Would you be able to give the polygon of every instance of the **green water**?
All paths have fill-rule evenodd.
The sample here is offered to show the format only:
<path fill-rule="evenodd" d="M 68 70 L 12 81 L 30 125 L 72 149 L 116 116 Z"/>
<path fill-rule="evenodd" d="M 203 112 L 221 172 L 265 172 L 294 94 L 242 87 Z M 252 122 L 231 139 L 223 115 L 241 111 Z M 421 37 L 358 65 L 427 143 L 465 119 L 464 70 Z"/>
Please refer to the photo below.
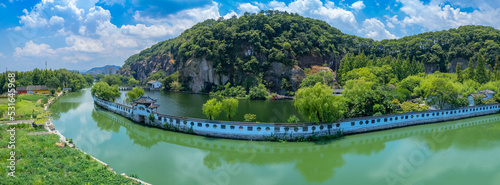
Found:
<path fill-rule="evenodd" d="M 61 97 L 51 108 L 55 127 L 67 137 L 72 138 L 76 146 L 93 155 L 108 164 L 118 173 L 137 174 L 141 180 L 155 184 L 307 184 L 414 184 L 418 185 L 439 184 L 500 184 L 500 120 L 500 114 L 461 120 L 348 136 L 341 139 L 327 142 L 284 143 L 243 141 L 209 138 L 172 132 L 141 126 L 117 115 L 95 108 L 88 89 L 78 92 Z M 198 95 L 182 94 L 161 94 L 162 98 L 158 102 L 170 102 L 168 110 L 184 116 L 201 117 L 201 113 L 197 110 L 206 97 Z M 284 102 L 274 105 L 270 102 L 257 102 L 264 105 L 254 111 L 269 118 L 276 117 L 270 109 L 288 105 Z"/>
<path fill-rule="evenodd" d="M 159 104 L 158 112 L 170 115 L 207 119 L 207 117 L 202 112 L 201 108 L 204 103 L 211 98 L 214 98 L 207 95 L 193 94 L 168 92 L 152 91 L 146 91 L 145 96 L 149 96 L 157 100 L 156 104 Z M 287 122 L 288 117 L 293 114 L 299 116 L 294 107 L 292 100 L 239 100 L 238 111 L 236 115 L 232 117 L 232 121 L 244 121 L 244 114 L 255 114 L 257 117 L 256 122 Z M 124 104 L 123 100 L 125 100 L 125 93 L 122 91 L 122 96 L 115 101 Z M 226 120 L 224 113 L 215 118 L 218 120 Z"/>

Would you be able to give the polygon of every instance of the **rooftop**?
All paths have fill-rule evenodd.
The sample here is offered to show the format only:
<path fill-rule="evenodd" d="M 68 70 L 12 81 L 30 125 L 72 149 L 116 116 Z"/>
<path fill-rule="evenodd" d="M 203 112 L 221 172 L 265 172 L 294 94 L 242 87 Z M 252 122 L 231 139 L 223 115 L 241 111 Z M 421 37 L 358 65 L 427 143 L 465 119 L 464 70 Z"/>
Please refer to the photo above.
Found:
<path fill-rule="evenodd" d="M 158 82 L 160 81 L 155 80 L 152 80 L 147 82 L 148 84 L 152 84 L 156 82 Z M 162 82 L 160 82 L 160 83 L 161 83 Z"/>
<path fill-rule="evenodd" d="M 29 85 L 31 86 L 27 86 L 26 90 L 30 91 L 37 90 L 48 90 L 48 88 L 44 85 Z"/>
<path fill-rule="evenodd" d="M 153 99 L 148 96 L 149 97 L 141 96 L 133 101 L 135 102 L 133 103 L 142 104 L 149 104 L 153 103 L 157 101 L 156 99 Z"/>
<path fill-rule="evenodd" d="M 497 93 L 489 89 L 485 89 L 477 92 L 479 92 L 480 93 L 489 94 L 493 94 Z"/>

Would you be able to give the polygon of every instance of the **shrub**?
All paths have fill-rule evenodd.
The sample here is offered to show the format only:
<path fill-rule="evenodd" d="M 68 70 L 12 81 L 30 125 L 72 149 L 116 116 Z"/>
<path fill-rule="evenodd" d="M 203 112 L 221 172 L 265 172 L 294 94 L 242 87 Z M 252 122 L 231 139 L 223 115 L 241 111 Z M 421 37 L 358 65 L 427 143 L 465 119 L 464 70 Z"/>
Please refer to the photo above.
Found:
<path fill-rule="evenodd" d="M 259 86 L 253 87 L 251 88 L 249 94 L 250 99 L 254 100 L 258 100 L 260 99 L 262 100 L 267 98 L 265 97 L 269 94 L 268 93 L 265 86 L 262 84 L 257 85 Z"/>
<path fill-rule="evenodd" d="M 245 114 L 244 116 L 244 120 L 247 122 L 251 122 L 255 120 L 256 120 L 256 115 L 254 114 Z"/>
<path fill-rule="evenodd" d="M 292 123 L 297 123 L 301 120 L 295 115 L 291 115 L 287 120 L 287 122 Z"/>

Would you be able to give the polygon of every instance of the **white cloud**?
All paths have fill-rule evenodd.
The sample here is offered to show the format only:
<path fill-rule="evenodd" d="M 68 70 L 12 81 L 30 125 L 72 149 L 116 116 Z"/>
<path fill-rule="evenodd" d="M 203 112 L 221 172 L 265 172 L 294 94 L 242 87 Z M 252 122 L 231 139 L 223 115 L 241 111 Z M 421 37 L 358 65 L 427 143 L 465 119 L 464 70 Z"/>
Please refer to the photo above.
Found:
<path fill-rule="evenodd" d="M 6 7 L 6 5 L 2 3 L 0 3 L 0 6 L 4 7 L 5 9 Z"/>
<path fill-rule="evenodd" d="M 364 8 L 365 8 L 365 6 L 363 2 L 364 1 L 358 1 L 354 3 L 349 7 L 356 10 L 360 10 Z"/>
<path fill-rule="evenodd" d="M 258 6 L 255 6 L 249 3 L 241 3 L 240 5 L 239 3 L 238 10 L 241 12 L 258 13 L 260 10 Z"/>
<path fill-rule="evenodd" d="M 372 19 L 366 19 L 363 23 L 363 29 L 360 30 L 360 32 L 364 33 L 366 37 L 372 38 L 376 40 L 389 39 L 393 39 L 398 38 L 385 29 L 385 25 L 382 22 L 375 18 L 370 18 Z"/>
<path fill-rule="evenodd" d="M 16 47 L 13 56 L 18 57 L 52 57 L 56 56 L 56 51 L 55 51 L 48 45 L 43 43 L 38 45 L 31 40 L 25 44 L 24 48 Z"/>
<path fill-rule="evenodd" d="M 413 25 L 417 25 L 429 30 L 440 30 L 444 29 L 455 28 L 462 25 L 476 24 L 493 26 L 496 28 L 500 28 L 500 19 L 497 18 L 500 16 L 500 8 L 495 9 L 485 5 L 480 5 L 478 10 L 470 12 L 461 11 L 461 8 L 454 8 L 449 5 L 445 5 L 440 2 L 431 1 L 430 3 L 426 4 L 418 0 L 398 0 L 403 5 L 400 9 L 406 16 L 401 21 L 401 26 Z"/>
<path fill-rule="evenodd" d="M 5 58 L 6 56 L 5 57 L 1 51 L 0 53 L 0 58 Z"/>
<path fill-rule="evenodd" d="M 229 19 L 234 16 L 238 16 L 238 14 L 236 12 L 232 11 L 231 12 L 223 16 L 224 19 Z"/>
<path fill-rule="evenodd" d="M 60 25 L 64 24 L 64 18 L 57 16 L 52 16 L 49 21 L 50 25 Z"/>
<path fill-rule="evenodd" d="M 324 4 L 319 0 L 296 0 L 296 1 L 289 3 L 288 6 L 283 2 L 271 1 L 268 5 L 271 9 L 296 13 L 303 16 L 314 18 L 318 19 L 323 20 L 336 27 L 344 31 L 349 30 L 353 30 L 357 28 L 357 22 L 353 13 L 352 12 L 339 7 L 332 7 L 332 4 Z"/>
<path fill-rule="evenodd" d="M 99 40 L 93 39 L 86 37 L 72 35 L 66 38 L 66 44 L 69 45 L 69 48 L 77 52 L 99 52 L 104 51 L 103 43 Z"/>

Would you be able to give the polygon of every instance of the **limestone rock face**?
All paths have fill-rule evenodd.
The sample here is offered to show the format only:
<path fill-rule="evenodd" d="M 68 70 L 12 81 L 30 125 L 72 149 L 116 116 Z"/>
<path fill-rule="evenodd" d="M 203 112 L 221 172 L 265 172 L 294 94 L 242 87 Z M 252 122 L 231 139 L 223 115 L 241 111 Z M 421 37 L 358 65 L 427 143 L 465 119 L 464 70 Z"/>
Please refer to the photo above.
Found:
<path fill-rule="evenodd" d="M 222 85 L 228 82 L 229 78 L 225 75 L 219 75 L 214 72 L 213 63 L 212 61 L 207 61 L 205 57 L 200 58 L 191 58 L 186 61 L 183 65 L 179 66 L 179 77 L 185 79 L 190 79 L 188 87 L 195 93 L 199 93 L 204 89 L 206 84 L 217 85 Z"/>

